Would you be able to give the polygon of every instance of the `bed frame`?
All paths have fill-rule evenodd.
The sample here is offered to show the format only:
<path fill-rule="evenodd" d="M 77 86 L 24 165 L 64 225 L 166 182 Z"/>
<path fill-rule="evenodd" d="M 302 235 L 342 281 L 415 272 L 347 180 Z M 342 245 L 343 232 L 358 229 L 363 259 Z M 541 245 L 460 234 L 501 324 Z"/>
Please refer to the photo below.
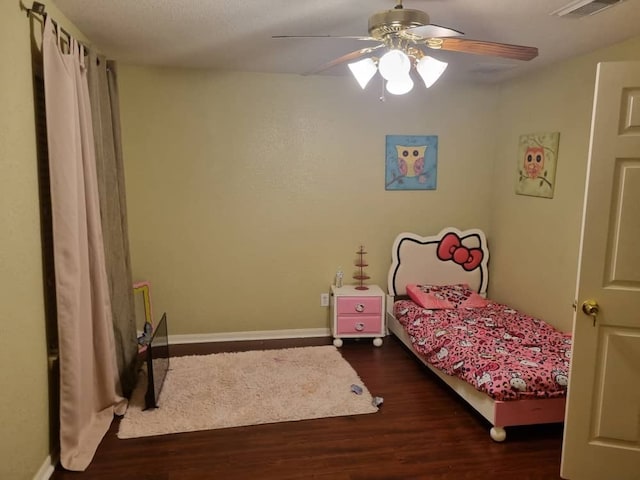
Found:
<path fill-rule="evenodd" d="M 441 285 L 465 283 L 485 297 L 488 284 L 488 265 L 489 253 L 484 233 L 477 229 L 462 231 L 451 227 L 443 230 L 436 236 L 424 237 L 411 233 L 402 233 L 395 238 L 392 251 L 392 262 L 388 276 L 388 290 L 386 319 L 388 328 L 417 358 L 467 402 L 491 424 L 490 435 L 495 442 L 503 442 L 506 438 L 505 427 L 547 423 L 559 423 L 564 421 L 565 397 L 529 400 L 497 401 L 459 378 L 451 376 L 432 366 L 414 349 L 410 337 L 395 317 L 393 309 L 396 297 L 406 297 L 406 284 L 428 284 Z M 443 250 L 441 243 L 445 236 L 449 246 Z M 463 250 L 454 255 L 456 249 Z"/>

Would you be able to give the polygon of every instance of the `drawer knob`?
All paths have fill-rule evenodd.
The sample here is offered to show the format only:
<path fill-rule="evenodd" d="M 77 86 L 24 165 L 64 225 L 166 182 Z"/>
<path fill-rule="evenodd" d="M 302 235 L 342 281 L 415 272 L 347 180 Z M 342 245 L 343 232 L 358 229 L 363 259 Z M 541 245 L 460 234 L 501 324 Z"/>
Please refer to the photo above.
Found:
<path fill-rule="evenodd" d="M 355 310 L 360 313 L 364 311 L 365 309 L 365 305 L 361 303 L 355 305 Z"/>
<path fill-rule="evenodd" d="M 358 331 L 363 331 L 365 327 L 364 323 L 362 322 L 358 322 L 355 326 L 355 330 Z"/>

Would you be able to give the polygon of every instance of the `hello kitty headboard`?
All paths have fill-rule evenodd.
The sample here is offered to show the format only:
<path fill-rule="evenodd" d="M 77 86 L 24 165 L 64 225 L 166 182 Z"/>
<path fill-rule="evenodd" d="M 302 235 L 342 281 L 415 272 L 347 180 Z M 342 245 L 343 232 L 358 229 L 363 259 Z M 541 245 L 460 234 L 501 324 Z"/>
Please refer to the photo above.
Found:
<path fill-rule="evenodd" d="M 464 231 L 449 227 L 434 236 L 424 237 L 411 233 L 401 233 L 395 239 L 392 250 L 392 262 L 388 276 L 388 293 L 393 296 L 406 295 L 406 285 L 412 284 L 433 285 L 448 285 L 465 283 L 482 295 L 486 295 L 488 283 L 488 265 L 489 253 L 484 232 L 478 229 L 472 229 Z"/>

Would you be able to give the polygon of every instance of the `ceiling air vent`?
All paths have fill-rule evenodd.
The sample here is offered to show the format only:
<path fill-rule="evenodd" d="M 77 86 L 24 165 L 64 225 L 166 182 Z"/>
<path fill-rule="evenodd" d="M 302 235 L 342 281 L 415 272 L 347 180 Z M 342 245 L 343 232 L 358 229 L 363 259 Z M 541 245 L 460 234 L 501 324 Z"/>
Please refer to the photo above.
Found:
<path fill-rule="evenodd" d="M 567 5 L 555 11 L 550 13 L 550 15 L 573 18 L 578 18 L 593 15 L 599 13 L 608 8 L 622 2 L 624 0 L 577 0 L 579 1 L 574 1 Z"/>

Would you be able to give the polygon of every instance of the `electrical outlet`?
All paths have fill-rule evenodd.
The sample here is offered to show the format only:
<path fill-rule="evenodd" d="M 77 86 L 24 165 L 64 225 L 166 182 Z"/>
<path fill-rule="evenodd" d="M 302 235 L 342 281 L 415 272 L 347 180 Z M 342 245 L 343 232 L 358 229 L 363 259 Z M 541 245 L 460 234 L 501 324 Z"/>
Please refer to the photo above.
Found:
<path fill-rule="evenodd" d="M 329 294 L 327 293 L 321 293 L 320 296 L 320 306 L 326 307 L 329 306 Z"/>

